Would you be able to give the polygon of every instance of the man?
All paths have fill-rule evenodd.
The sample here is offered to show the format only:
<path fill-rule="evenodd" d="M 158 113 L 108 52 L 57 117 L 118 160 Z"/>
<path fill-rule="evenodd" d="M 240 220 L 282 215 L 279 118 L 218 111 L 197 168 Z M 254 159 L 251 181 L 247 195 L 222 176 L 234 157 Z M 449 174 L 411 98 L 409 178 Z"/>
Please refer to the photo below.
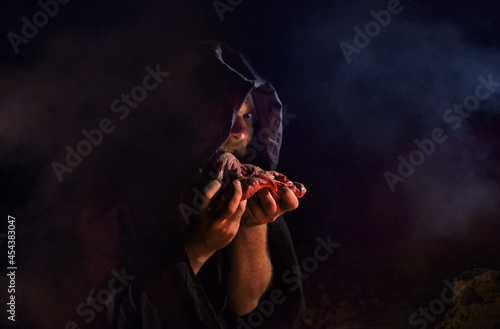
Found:
<path fill-rule="evenodd" d="M 296 322 L 304 305 L 300 278 L 294 278 L 294 288 L 290 290 L 290 278 L 282 275 L 298 264 L 288 230 L 281 215 L 298 207 L 298 200 L 291 190 L 285 189 L 280 192 L 280 200 L 275 200 L 268 190 L 262 190 L 248 200 L 241 201 L 242 188 L 238 180 L 223 188 L 219 182 L 199 177 L 191 179 L 179 197 L 177 217 L 183 219 L 179 234 L 170 236 L 164 246 L 149 254 L 152 260 L 121 272 L 134 280 L 123 289 L 115 292 L 101 319 L 104 327 L 121 328 L 246 328 L 254 326 L 261 328 L 291 328 Z M 202 56 L 193 60 L 192 71 L 199 86 L 189 90 L 204 101 L 197 111 L 192 129 L 183 129 L 178 132 L 193 138 L 179 138 L 187 144 L 178 147 L 184 150 L 183 159 L 187 166 L 178 165 L 179 171 L 192 163 L 196 155 L 203 153 L 200 158 L 209 159 L 212 154 L 222 151 L 232 153 L 243 162 L 250 162 L 265 169 L 276 169 L 282 136 L 281 103 L 272 86 L 257 77 L 242 57 L 226 47 L 215 44 L 208 44 L 201 47 Z M 273 300 L 278 290 L 281 294 L 278 302 L 261 311 L 258 306 L 260 300 Z M 246 316 L 258 311 L 259 324 L 248 320 Z M 180 98 L 179 106 L 194 108 L 188 105 L 191 98 Z M 174 171 L 171 186 L 183 181 Z M 223 199 L 218 192 L 223 189 L 229 190 Z M 103 285 L 115 279 L 109 277 L 102 280 Z M 184 75 L 192 74 L 183 69 L 178 70 Z M 171 128 L 178 124 L 172 119 Z M 183 119 L 183 113 L 176 113 Z M 90 328 L 97 323 L 92 321 Z"/>
<path fill-rule="evenodd" d="M 222 185 L 214 180 L 205 187 L 204 204 L 201 210 L 201 221 L 197 226 L 196 231 L 184 241 L 184 245 L 192 267 L 197 274 L 201 267 L 216 251 L 228 246 L 230 250 L 230 266 L 229 307 L 238 315 L 245 315 L 254 310 L 260 298 L 266 289 L 271 279 L 272 268 L 267 249 L 267 223 L 273 222 L 283 213 L 296 209 L 299 203 L 293 192 L 287 188 L 280 192 L 281 199 L 275 201 L 268 189 L 261 190 L 254 196 L 247 201 L 240 201 L 242 192 L 240 181 L 234 181 L 234 190 L 225 210 L 216 218 L 208 217 L 207 212 L 213 197 Z M 234 153 L 240 159 L 244 158 L 246 149 L 253 136 L 254 129 L 253 124 L 256 115 L 251 94 L 248 94 L 235 119 L 228 138 L 221 147 L 226 152 Z"/>

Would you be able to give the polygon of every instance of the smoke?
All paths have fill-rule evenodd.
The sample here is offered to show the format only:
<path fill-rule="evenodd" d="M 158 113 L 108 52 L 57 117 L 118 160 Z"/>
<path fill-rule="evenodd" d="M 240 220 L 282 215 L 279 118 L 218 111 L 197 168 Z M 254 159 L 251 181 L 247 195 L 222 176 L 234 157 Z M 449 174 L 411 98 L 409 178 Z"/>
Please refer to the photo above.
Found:
<path fill-rule="evenodd" d="M 365 184 L 363 193 L 352 187 L 353 181 L 347 182 L 347 193 L 356 191 L 358 197 L 366 196 L 369 200 L 360 202 L 367 207 L 381 198 L 377 193 L 388 193 L 383 197 L 385 206 L 390 209 L 406 209 L 403 226 L 411 225 L 411 236 L 447 236 L 470 231 L 476 220 L 498 216 L 500 208 L 499 181 L 498 172 L 492 169 L 497 161 L 494 154 L 499 138 L 490 120 L 500 115 L 500 90 L 498 86 L 490 97 L 479 102 L 479 108 L 462 121 L 461 126 L 455 131 L 442 115 L 455 104 L 462 104 L 465 97 L 473 95 L 479 82 L 478 77 L 492 75 L 494 81 L 500 81 L 498 50 L 489 43 L 481 42 L 475 31 L 489 32 L 488 5 L 476 10 L 485 13 L 485 19 L 472 21 L 466 11 L 438 11 L 440 7 L 421 3 L 401 1 L 401 12 L 392 15 L 390 22 L 369 38 L 369 43 L 349 55 L 350 64 L 340 46 L 342 41 L 356 47 L 356 26 L 366 33 L 366 23 L 377 20 L 369 12 L 387 10 L 387 2 L 376 1 L 361 5 L 357 4 L 339 5 L 334 9 L 309 16 L 293 40 L 309 51 L 293 51 L 294 64 L 303 72 L 313 72 L 309 77 L 309 93 L 310 113 L 318 118 L 316 130 L 308 141 L 316 143 L 315 154 L 322 154 L 353 169 L 343 169 L 359 184 Z M 414 173 L 395 185 L 396 191 L 393 195 L 383 175 L 386 170 L 398 175 L 399 155 L 408 160 L 410 153 L 418 148 L 414 140 L 430 139 L 435 128 L 443 129 L 447 137 L 423 163 L 415 167 Z M 366 209 L 364 216 L 378 216 L 372 210 Z M 431 10 L 435 10 L 432 19 L 423 16 Z M 359 225 L 367 225 L 366 218 L 359 220 Z M 333 121 L 341 129 L 331 129 Z M 362 183 L 358 177 L 365 177 Z"/>
<path fill-rule="evenodd" d="M 462 235 L 475 228 L 477 221 L 499 217 L 500 201 L 497 147 L 500 137 L 491 120 L 499 115 L 499 96 L 495 94 L 480 103 L 479 109 L 455 131 L 443 119 L 443 112 L 474 93 L 480 75 L 500 81 L 498 49 L 472 36 L 478 31 L 489 32 L 487 15 L 475 15 L 465 22 L 458 19 L 471 16 L 466 11 L 424 19 L 429 4 L 401 1 L 404 8 L 348 63 L 339 46 L 341 42 L 353 43 L 355 25 L 363 29 L 366 23 L 374 20 L 369 11 L 387 9 L 387 1 L 322 6 L 310 4 L 305 11 L 303 3 L 279 6 L 278 14 L 298 16 L 300 25 L 275 24 L 281 33 L 278 40 L 253 33 L 255 27 L 249 24 L 238 31 L 238 18 L 252 17 L 252 6 L 245 3 L 229 16 L 223 28 L 260 57 L 263 50 L 276 56 L 268 65 L 269 75 L 280 74 L 275 84 L 282 100 L 297 118 L 285 131 L 284 161 L 310 189 L 300 208 L 310 210 L 311 217 L 369 231 L 390 222 L 390 234 L 397 235 L 400 226 L 410 226 L 410 235 L 420 237 Z M 186 151 L 170 140 L 176 133 L 167 100 L 175 79 L 168 79 L 122 122 L 109 108 L 113 101 L 143 81 L 146 66 L 160 64 L 164 71 L 177 70 L 186 60 L 175 48 L 196 40 L 213 38 L 209 24 L 195 20 L 206 14 L 220 25 L 215 12 L 201 14 L 188 5 L 179 13 L 177 6 L 156 6 L 152 3 L 139 10 L 133 22 L 122 22 L 88 33 L 69 29 L 39 37 L 37 56 L 20 65 L 0 69 L 0 166 L 12 175 L 36 177 L 23 185 L 30 193 L 9 196 L 16 203 L 15 215 L 26 220 L 18 230 L 26 273 L 35 279 L 25 278 L 25 301 L 34 300 L 27 307 L 38 310 L 34 320 L 51 328 L 51 319 L 70 320 L 77 305 L 84 300 L 87 289 L 71 286 L 71 282 L 84 282 L 87 276 L 79 238 L 78 213 L 95 214 L 95 220 L 111 211 L 127 214 L 128 209 L 111 206 L 127 203 L 112 191 L 118 189 L 142 207 L 129 210 L 149 220 L 160 214 L 171 173 L 161 170 L 176 158 L 158 152 L 158 148 L 171 149 L 173 154 Z M 64 162 L 67 145 L 74 147 L 84 138 L 81 131 L 97 128 L 103 118 L 111 118 L 117 127 L 72 173 L 66 175 L 68 183 L 60 184 L 51 166 L 52 161 Z M 397 193 L 391 193 L 383 176 L 384 171 L 397 172 L 399 154 L 406 157 L 416 148 L 414 140 L 430 138 L 432 130 L 439 127 L 444 129 L 448 137 L 405 182 L 397 184 Z M 115 240 L 111 237 L 96 237 L 102 251 Z M 45 296 L 46 307 L 37 306 L 33 296 Z M 265 11 L 258 3 L 253 10 L 259 18 Z M 63 312 L 60 300 L 69 301 Z M 311 229 L 311 221 L 301 221 Z M 191 99 L 189 93 L 178 98 Z M 90 196 L 87 191 L 101 191 Z M 269 28 L 263 23 L 259 31 Z M 239 37 L 246 31 L 248 39 Z M 488 12 L 486 5 L 480 12 Z"/>
<path fill-rule="evenodd" d="M 410 214 L 415 220 L 415 234 L 422 236 L 437 235 L 445 236 L 470 231 L 474 220 L 498 214 L 500 197 L 498 189 L 498 177 L 489 176 L 485 173 L 488 154 L 494 146 L 491 141 L 482 141 L 474 136 L 473 119 L 464 121 L 457 131 L 453 131 L 443 119 L 443 113 L 455 104 L 462 104 L 465 97 L 473 94 L 478 82 L 477 77 L 492 74 L 498 82 L 500 78 L 498 55 L 467 43 L 457 27 L 444 23 L 424 27 L 406 22 L 401 22 L 393 33 L 380 43 L 389 44 L 381 50 L 376 43 L 362 54 L 352 69 L 345 66 L 341 69 L 341 86 L 337 87 L 335 97 L 339 113 L 343 121 L 355 135 L 355 143 L 362 149 L 383 158 L 387 170 L 396 173 L 397 164 L 396 155 L 403 155 L 407 160 L 411 151 L 418 149 L 413 143 L 413 139 L 431 138 L 432 131 L 436 128 L 444 128 L 448 138 L 443 144 L 438 145 L 435 153 L 429 156 L 421 167 L 416 167 L 414 174 L 396 187 L 407 191 L 410 197 L 409 206 Z M 499 113 L 499 98 L 494 96 L 480 104 L 478 116 L 490 117 Z M 353 95 L 360 90 L 371 90 L 367 95 L 361 95 L 347 99 L 341 95 Z"/>

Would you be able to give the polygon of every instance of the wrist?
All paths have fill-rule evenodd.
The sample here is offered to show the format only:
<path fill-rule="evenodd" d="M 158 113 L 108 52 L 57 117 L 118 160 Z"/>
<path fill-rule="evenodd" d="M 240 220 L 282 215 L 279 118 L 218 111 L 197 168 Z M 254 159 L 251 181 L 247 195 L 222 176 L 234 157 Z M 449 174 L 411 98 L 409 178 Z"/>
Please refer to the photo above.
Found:
<path fill-rule="evenodd" d="M 183 244 L 184 249 L 186 253 L 191 264 L 192 269 L 196 274 L 204 263 L 212 256 L 215 251 L 211 251 L 206 248 L 203 244 L 193 239 L 184 239 Z"/>
<path fill-rule="evenodd" d="M 231 245 L 236 248 L 242 248 L 246 250 L 253 249 L 267 249 L 267 224 L 261 224 L 263 225 L 244 227 L 240 227 Z"/>
<path fill-rule="evenodd" d="M 240 237 L 248 237 L 252 238 L 258 236 L 265 236 L 267 233 L 267 224 L 260 224 L 262 225 L 248 226 L 240 226 L 240 227 L 235 237 L 235 238 Z"/>

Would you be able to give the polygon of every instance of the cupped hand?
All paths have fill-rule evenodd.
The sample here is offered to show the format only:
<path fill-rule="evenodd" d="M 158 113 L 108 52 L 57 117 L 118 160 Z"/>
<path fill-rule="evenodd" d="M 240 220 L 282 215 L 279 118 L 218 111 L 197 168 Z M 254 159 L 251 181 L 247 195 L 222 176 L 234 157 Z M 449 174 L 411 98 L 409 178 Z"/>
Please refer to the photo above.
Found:
<path fill-rule="evenodd" d="M 241 183 L 235 180 L 230 187 L 231 191 L 225 191 L 225 193 L 216 193 L 221 189 L 221 185 L 218 181 L 212 180 L 204 188 L 202 202 L 198 220 L 189 236 L 187 237 L 186 246 L 192 250 L 195 254 L 210 254 L 226 246 L 231 242 L 238 231 L 241 219 L 246 207 L 247 201 L 241 201 L 242 193 Z"/>
<path fill-rule="evenodd" d="M 299 206 L 299 202 L 296 196 L 290 189 L 286 187 L 278 190 L 279 199 L 275 200 L 272 196 L 268 189 L 264 189 L 257 192 L 254 196 L 247 200 L 246 209 L 242 217 L 241 224 L 243 226 L 254 226 L 273 222 L 279 216 L 286 212 L 294 210 Z"/>

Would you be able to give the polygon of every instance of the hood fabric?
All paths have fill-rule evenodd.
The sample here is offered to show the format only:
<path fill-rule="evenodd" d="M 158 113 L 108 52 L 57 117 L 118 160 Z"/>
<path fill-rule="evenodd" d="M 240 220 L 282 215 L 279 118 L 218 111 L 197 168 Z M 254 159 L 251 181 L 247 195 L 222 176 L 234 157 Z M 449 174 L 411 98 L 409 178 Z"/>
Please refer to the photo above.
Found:
<path fill-rule="evenodd" d="M 171 74 L 135 108 L 130 108 L 130 115 L 123 121 L 107 107 L 102 107 L 102 118 L 110 117 L 116 125 L 114 132 L 104 136 L 102 143 L 59 183 L 50 166 L 51 158 L 33 189 L 39 197 L 25 205 L 25 225 L 22 231 L 26 233 L 24 252 L 30 256 L 22 266 L 34 277 L 45 283 L 34 286 L 27 307 L 35 316 L 33 322 L 47 322 L 46 327 L 59 327 L 72 318 L 80 322 L 84 319 L 75 314 L 75 307 L 85 300 L 87 292 L 116 264 L 123 259 L 154 261 L 164 252 L 165 238 L 175 234 L 175 221 L 179 213 L 177 196 L 187 187 L 193 186 L 200 169 L 228 137 L 238 110 L 248 94 L 252 95 L 258 119 L 254 128 L 254 135 L 244 160 L 265 169 L 273 169 L 277 166 L 282 137 L 281 103 L 273 87 L 255 74 L 243 57 L 227 47 L 209 42 L 195 47 L 180 46 L 163 57 L 161 63 L 142 59 L 137 61 Z M 58 306 L 41 308 L 37 301 L 40 295 L 51 302 L 45 304 Z M 144 70 L 136 74 L 142 82 Z M 110 103 L 119 93 L 110 96 Z M 96 128 L 82 125 L 82 129 Z M 135 80 L 129 80 L 133 87 Z"/>
<path fill-rule="evenodd" d="M 198 45 L 191 60 L 185 63 L 183 71 L 189 80 L 182 82 L 183 88 L 190 91 L 179 93 L 185 95 L 189 93 L 193 95 L 191 99 L 179 99 L 181 103 L 189 102 L 190 111 L 193 116 L 185 118 L 191 130 L 191 136 L 188 140 L 190 145 L 184 148 L 190 150 L 191 155 L 182 160 L 190 159 L 198 165 L 197 172 L 192 172 L 178 184 L 184 184 L 181 190 L 183 192 L 176 197 L 177 202 L 188 204 L 194 197 L 192 187 L 199 189 L 208 182 L 208 177 L 197 176 L 202 169 L 213 156 L 220 151 L 220 146 L 228 138 L 231 128 L 246 97 L 250 94 L 253 100 L 256 114 L 253 138 L 248 144 L 245 156 L 241 161 L 247 163 L 251 163 L 267 170 L 273 170 L 277 167 L 282 138 L 282 105 L 273 87 L 255 74 L 245 59 L 239 54 L 225 46 L 213 43 L 205 43 Z M 176 217 L 176 227 L 173 231 L 178 232 L 183 229 L 186 214 L 180 210 Z M 182 169 L 189 167 L 185 165 Z"/>
<path fill-rule="evenodd" d="M 244 161 L 261 167 L 268 170 L 274 170 L 278 164 L 279 154 L 282 138 L 282 105 L 272 85 L 258 77 L 243 57 L 226 46 L 212 43 L 199 45 L 200 57 L 195 66 L 197 73 L 196 80 L 199 84 L 199 94 L 208 99 L 207 105 L 213 114 L 211 122 L 204 125 L 220 125 L 218 129 L 212 131 L 220 132 L 211 148 L 214 152 L 229 135 L 230 130 L 239 110 L 248 94 L 252 96 L 258 120 L 254 124 L 254 136 L 248 147 Z M 227 126 L 227 118 L 231 118 L 231 124 Z"/>

